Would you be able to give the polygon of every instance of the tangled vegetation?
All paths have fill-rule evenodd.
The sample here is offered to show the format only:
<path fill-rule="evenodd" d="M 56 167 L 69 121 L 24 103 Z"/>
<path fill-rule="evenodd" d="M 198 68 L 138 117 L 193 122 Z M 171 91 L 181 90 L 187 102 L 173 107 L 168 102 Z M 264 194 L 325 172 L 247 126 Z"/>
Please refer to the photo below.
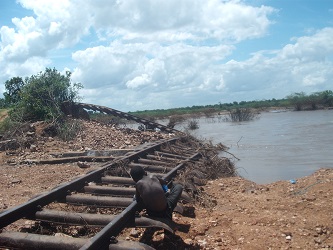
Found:
<path fill-rule="evenodd" d="M 45 121 L 51 124 L 57 133 L 64 135 L 63 137 L 67 140 L 79 127 L 79 126 L 67 123 L 66 117 L 62 110 L 62 106 L 63 102 L 74 102 L 79 99 L 78 92 L 83 86 L 79 83 L 71 83 L 71 73 L 67 72 L 63 75 L 55 69 L 46 68 L 44 72 L 28 77 L 24 80 L 20 77 L 15 77 L 5 82 L 6 91 L 4 94 L 5 99 L 0 102 L 9 108 L 8 116 L 2 123 L 0 127 L 0 133 L 7 133 L 23 124 L 28 122 L 41 121 Z"/>
<path fill-rule="evenodd" d="M 221 157 L 219 153 L 227 150 L 227 147 L 222 144 L 213 145 L 211 141 L 200 140 L 191 136 L 187 136 L 182 139 L 184 143 L 184 141 L 192 148 L 197 148 L 200 153 L 201 157 L 199 161 L 194 164 L 194 162 L 187 162 L 183 172 L 178 176 L 176 181 L 180 182 L 195 201 L 206 207 L 212 207 L 216 205 L 208 195 L 203 191 L 202 186 L 206 185 L 207 181 L 222 178 L 238 176 L 238 174 L 235 165 L 232 160 L 226 157 Z M 186 148 L 184 148 L 182 153 L 186 153 Z M 178 151 L 174 153 L 179 153 Z"/>
<path fill-rule="evenodd" d="M 187 128 L 190 130 L 194 130 L 199 129 L 199 124 L 197 120 L 193 119 L 191 120 L 189 120 L 187 124 Z"/>
<path fill-rule="evenodd" d="M 234 122 L 250 121 L 258 117 L 259 115 L 255 110 L 247 108 L 235 108 L 237 109 L 230 110 L 228 114 L 228 118 L 227 120 Z"/>
<path fill-rule="evenodd" d="M 183 172 L 177 176 L 176 181 L 182 184 L 184 188 L 191 196 L 194 200 L 203 206 L 208 207 L 212 207 L 216 205 L 212 199 L 203 191 L 202 187 L 210 180 L 214 180 L 223 177 L 228 177 L 239 176 L 232 160 L 226 157 L 222 157 L 218 154 L 222 151 L 226 151 L 228 148 L 221 144 L 213 145 L 211 141 L 199 140 L 191 136 L 186 137 L 182 138 L 182 142 L 187 144 L 189 148 L 197 148 L 197 149 L 201 156 L 199 161 L 191 162 L 187 162 Z M 186 148 L 180 149 L 174 149 L 171 147 L 167 150 L 172 152 L 186 154 Z"/>

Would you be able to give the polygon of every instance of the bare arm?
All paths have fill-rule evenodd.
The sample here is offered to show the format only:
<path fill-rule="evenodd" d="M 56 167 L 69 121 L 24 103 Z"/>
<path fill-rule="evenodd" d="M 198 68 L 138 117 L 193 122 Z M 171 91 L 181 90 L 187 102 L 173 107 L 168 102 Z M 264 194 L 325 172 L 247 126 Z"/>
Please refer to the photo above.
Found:
<path fill-rule="evenodd" d="M 135 199 L 137 202 L 138 206 L 137 211 L 139 211 L 139 212 L 144 208 L 144 204 L 140 194 L 138 191 L 138 189 L 136 189 Z"/>
<path fill-rule="evenodd" d="M 159 177 L 156 178 L 159 180 L 159 181 L 161 185 L 167 185 L 167 182 L 163 179 Z"/>

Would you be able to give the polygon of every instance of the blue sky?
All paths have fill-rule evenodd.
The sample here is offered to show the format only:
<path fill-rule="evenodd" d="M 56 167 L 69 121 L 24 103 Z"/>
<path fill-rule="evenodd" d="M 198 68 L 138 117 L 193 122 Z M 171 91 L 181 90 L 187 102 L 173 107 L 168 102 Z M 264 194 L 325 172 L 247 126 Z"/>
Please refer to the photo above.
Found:
<path fill-rule="evenodd" d="M 55 67 L 59 72 L 72 71 L 72 82 L 81 82 L 85 88 L 80 93 L 83 102 L 102 105 L 125 111 L 156 109 L 213 104 L 228 102 L 283 98 L 290 94 L 303 91 L 308 94 L 333 88 L 333 0 L 172 0 L 167 1 L 157 0 L 22 0 L 1 0 L 0 5 L 0 93 L 4 92 L 4 82 L 15 76 L 24 77 L 34 75 L 48 67 Z"/>

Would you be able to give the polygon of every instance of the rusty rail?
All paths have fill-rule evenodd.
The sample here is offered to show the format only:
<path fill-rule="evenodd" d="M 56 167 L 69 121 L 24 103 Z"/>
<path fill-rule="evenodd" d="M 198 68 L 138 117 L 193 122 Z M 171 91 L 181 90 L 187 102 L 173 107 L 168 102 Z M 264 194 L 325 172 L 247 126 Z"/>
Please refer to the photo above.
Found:
<path fill-rule="evenodd" d="M 78 107 L 83 109 L 97 111 L 115 116 L 128 120 L 130 120 L 143 124 L 147 127 L 160 129 L 162 131 L 166 131 L 166 132 L 183 134 L 184 133 L 180 131 L 170 127 L 142 118 L 133 115 L 114 109 L 108 107 L 91 104 L 83 103 L 66 103 L 66 101 L 63 105 L 63 110 L 68 114 L 76 115 L 72 113 L 74 109 Z"/>
<path fill-rule="evenodd" d="M 184 168 L 186 162 L 197 160 L 201 154 L 194 149 L 183 150 L 187 147 L 181 143 L 181 137 L 159 141 L 137 149 L 102 165 L 99 169 L 93 171 L 79 178 L 57 187 L 45 194 L 39 196 L 23 204 L 0 213 L 0 228 L 4 228 L 14 222 L 23 218 L 49 223 L 53 223 L 69 225 L 79 225 L 103 227 L 94 237 L 88 239 L 64 237 L 58 238 L 48 235 L 14 232 L 9 232 L 3 229 L 0 235 L 0 246 L 17 249 L 152 249 L 151 247 L 138 242 L 126 241 L 118 241 L 117 237 L 126 227 L 158 227 L 172 232 L 172 222 L 168 221 L 142 217 L 136 218 L 134 214 L 137 208 L 137 203 L 130 198 L 134 191 L 134 183 L 130 176 L 107 176 L 108 172 L 124 165 L 129 168 L 136 164 L 140 164 L 147 170 L 155 173 L 168 181 L 172 180 L 180 169 Z M 107 207 L 126 208 L 116 215 L 104 215 L 64 212 L 47 207 L 57 202 L 71 204 L 78 206 L 95 207 Z M 178 154 L 168 149 L 173 147 L 178 150 L 183 149 Z M 92 182 L 98 185 L 87 185 Z M 184 200 L 187 194 L 183 194 Z"/>

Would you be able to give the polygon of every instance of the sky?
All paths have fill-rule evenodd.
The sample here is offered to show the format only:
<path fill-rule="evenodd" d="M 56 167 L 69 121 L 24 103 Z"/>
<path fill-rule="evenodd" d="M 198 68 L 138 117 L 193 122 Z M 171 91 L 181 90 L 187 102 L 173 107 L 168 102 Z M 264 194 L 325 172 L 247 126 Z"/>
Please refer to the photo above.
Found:
<path fill-rule="evenodd" d="M 312 93 L 327 90 L 333 90 L 333 0 L 143 0 L 0 0 L 0 96 L 5 90 L 4 83 L 13 77 L 19 76 L 23 78 L 38 74 L 48 68 L 54 68 L 63 73 L 71 70 L 73 83 L 80 82 L 84 87 L 80 92 L 81 102 L 105 106 L 124 111 L 150 110 L 255 100 L 280 99 L 297 92 Z"/>

